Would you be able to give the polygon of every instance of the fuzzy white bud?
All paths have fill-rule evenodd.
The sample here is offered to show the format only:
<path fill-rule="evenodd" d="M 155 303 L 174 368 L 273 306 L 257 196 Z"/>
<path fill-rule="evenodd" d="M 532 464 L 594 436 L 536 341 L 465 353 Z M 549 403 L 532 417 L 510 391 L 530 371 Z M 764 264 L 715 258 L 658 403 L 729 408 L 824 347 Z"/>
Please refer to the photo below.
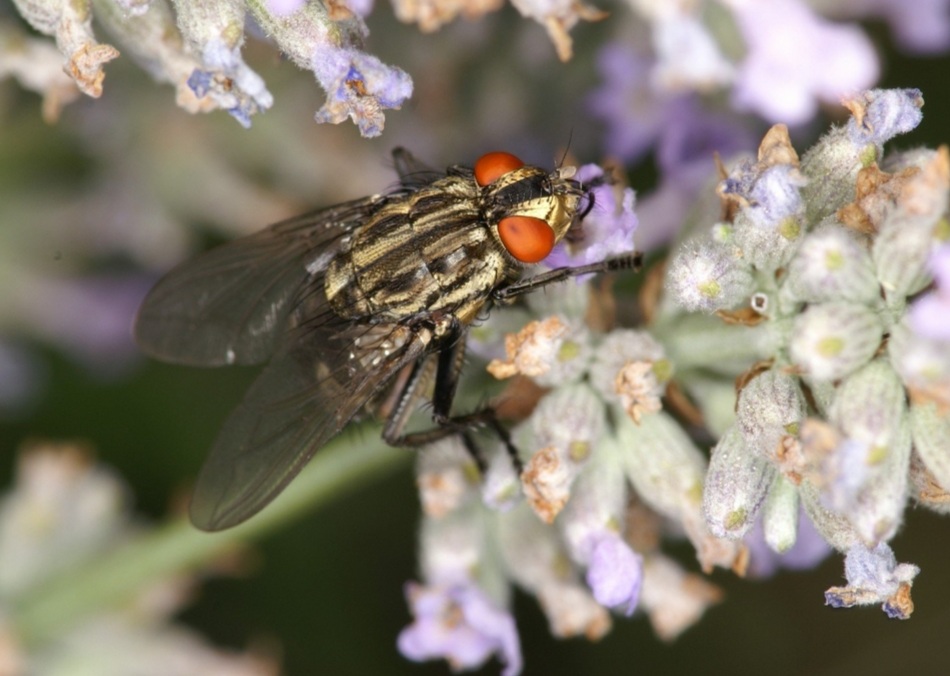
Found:
<path fill-rule="evenodd" d="M 870 304 L 880 296 L 880 286 L 875 276 L 871 258 L 866 245 L 857 235 L 839 226 L 829 225 L 817 230 L 807 236 L 790 264 L 786 284 L 797 300 L 812 303 L 839 300 Z"/>
<path fill-rule="evenodd" d="M 703 512 L 711 532 L 718 537 L 739 539 L 750 529 L 776 477 L 776 472 L 772 464 L 760 454 L 749 448 L 738 428 L 734 427 L 726 432 L 712 451 L 703 494 Z"/>
<path fill-rule="evenodd" d="M 810 306 L 795 319 L 792 329 L 793 333 L 790 343 L 791 356 L 807 375 L 817 380 L 833 380 L 846 376 L 867 362 L 879 347 L 883 332 L 881 321 L 875 313 L 863 306 L 846 303 L 828 303 Z"/>
<path fill-rule="evenodd" d="M 950 490 L 950 417 L 933 403 L 924 403 L 911 405 L 909 417 L 914 447 L 924 464 L 944 490 Z"/>
<path fill-rule="evenodd" d="M 691 311 L 713 312 L 717 310 L 736 308 L 746 303 L 754 288 L 754 281 L 749 264 L 740 257 L 738 250 L 732 247 L 716 245 L 699 246 L 695 243 L 685 245 L 674 258 L 667 274 L 668 285 L 680 305 Z"/>
<path fill-rule="evenodd" d="M 778 451 L 784 437 L 788 436 L 797 437 L 800 424 L 805 416 L 805 400 L 798 379 L 777 369 L 771 369 L 754 378 L 746 384 L 739 396 L 736 408 L 736 423 L 747 446 L 754 452 L 769 457 Z"/>
<path fill-rule="evenodd" d="M 663 411 L 645 416 L 639 425 L 635 424 L 625 415 L 618 411 L 616 415 L 617 438 L 621 445 L 621 452 L 627 476 L 641 498 L 656 511 L 673 519 L 681 519 L 701 503 L 702 485 L 706 462 L 703 455 L 681 427 Z"/>
<path fill-rule="evenodd" d="M 796 544 L 800 513 L 800 503 L 796 486 L 784 476 L 778 475 L 772 485 L 762 511 L 762 522 L 765 541 L 772 551 L 781 554 L 787 552 Z"/>

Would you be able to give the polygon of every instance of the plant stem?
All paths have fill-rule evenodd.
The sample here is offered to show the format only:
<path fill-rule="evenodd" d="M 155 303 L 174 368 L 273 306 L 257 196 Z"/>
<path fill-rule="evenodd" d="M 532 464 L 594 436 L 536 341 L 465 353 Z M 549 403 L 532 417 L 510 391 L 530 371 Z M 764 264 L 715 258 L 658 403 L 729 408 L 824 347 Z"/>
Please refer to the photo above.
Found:
<path fill-rule="evenodd" d="M 195 568 L 234 547 L 265 535 L 291 520 L 338 495 L 394 470 L 411 457 L 405 451 L 388 447 L 377 437 L 356 432 L 337 439 L 317 455 L 281 495 L 262 512 L 240 526 L 219 533 L 208 533 L 196 530 L 185 518 L 178 518 L 165 525 L 130 540 L 116 549 L 56 577 L 28 592 L 15 605 L 8 618 L 20 640 L 28 646 L 50 641 L 84 618 L 127 601 L 157 579 Z"/>

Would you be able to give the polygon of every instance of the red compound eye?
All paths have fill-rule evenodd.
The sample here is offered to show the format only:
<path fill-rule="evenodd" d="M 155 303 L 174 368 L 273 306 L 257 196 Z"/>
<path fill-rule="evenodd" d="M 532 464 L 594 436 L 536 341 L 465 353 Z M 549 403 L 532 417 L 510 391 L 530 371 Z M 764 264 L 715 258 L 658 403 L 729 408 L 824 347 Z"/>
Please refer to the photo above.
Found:
<path fill-rule="evenodd" d="M 480 157 L 475 164 L 474 169 L 475 178 L 479 186 L 483 187 L 491 183 L 500 177 L 514 170 L 524 166 L 524 162 L 512 154 L 504 152 L 490 152 Z"/>
<path fill-rule="evenodd" d="M 551 252 L 555 244 L 555 233 L 547 222 L 538 218 L 526 216 L 509 216 L 501 220 L 498 225 L 498 232 L 503 245 L 514 258 L 523 263 L 537 263 L 547 257 Z"/>

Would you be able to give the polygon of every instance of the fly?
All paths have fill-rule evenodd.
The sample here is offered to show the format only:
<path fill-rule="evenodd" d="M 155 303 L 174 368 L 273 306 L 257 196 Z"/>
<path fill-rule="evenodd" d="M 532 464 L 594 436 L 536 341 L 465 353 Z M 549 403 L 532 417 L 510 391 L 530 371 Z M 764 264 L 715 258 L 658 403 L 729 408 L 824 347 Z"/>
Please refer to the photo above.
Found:
<path fill-rule="evenodd" d="M 420 164 L 404 149 L 393 151 L 401 185 L 391 193 L 363 198 L 286 220 L 206 253 L 172 270 L 148 294 L 136 318 L 134 335 L 142 350 L 157 359 L 190 366 L 268 363 L 224 425 L 198 477 L 189 512 L 195 526 L 210 531 L 232 527 L 255 515 L 281 492 L 311 458 L 390 383 L 393 389 L 384 401 L 383 439 L 391 445 L 418 446 L 483 423 L 498 425 L 490 408 L 453 418 L 451 408 L 463 360 L 466 329 L 493 303 L 504 303 L 541 286 L 581 274 L 637 267 L 638 253 L 576 268 L 559 268 L 521 280 L 523 267 L 543 260 L 574 223 L 593 207 L 591 188 L 573 179 L 572 169 L 549 171 L 525 164 L 508 152 L 483 155 L 472 169 L 458 165 L 439 173 Z M 404 434 L 415 401 L 431 383 L 434 429 Z"/>

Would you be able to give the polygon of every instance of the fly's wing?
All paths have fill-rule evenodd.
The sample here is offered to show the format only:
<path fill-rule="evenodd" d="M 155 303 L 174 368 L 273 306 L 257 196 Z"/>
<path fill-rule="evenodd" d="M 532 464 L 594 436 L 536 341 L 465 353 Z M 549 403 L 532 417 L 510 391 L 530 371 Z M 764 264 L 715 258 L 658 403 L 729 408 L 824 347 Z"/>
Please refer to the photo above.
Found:
<path fill-rule="evenodd" d="M 303 320 L 292 332 L 289 346 L 276 356 L 257 379 L 223 427 L 199 475 L 190 507 L 191 522 L 203 530 L 215 531 L 232 527 L 251 517 L 272 501 L 326 442 L 338 433 L 369 399 L 401 369 L 432 349 L 406 328 L 394 325 L 353 324 L 325 314 L 328 310 L 322 288 L 301 303 L 302 310 L 294 312 Z"/>
<path fill-rule="evenodd" d="M 437 171 L 418 159 L 405 148 L 397 147 L 392 152 L 394 165 L 400 180 L 400 185 L 408 189 L 413 189 L 425 186 L 437 179 L 444 177 L 446 173 Z"/>
<path fill-rule="evenodd" d="M 134 337 L 143 351 L 159 360 L 194 366 L 212 366 L 261 363 L 274 353 L 281 335 L 286 329 L 291 302 L 314 272 L 325 266 L 336 250 L 340 237 L 363 221 L 388 198 L 377 196 L 354 201 L 280 222 L 264 230 L 221 246 L 175 268 L 152 289 L 140 308 L 134 324 Z"/>

